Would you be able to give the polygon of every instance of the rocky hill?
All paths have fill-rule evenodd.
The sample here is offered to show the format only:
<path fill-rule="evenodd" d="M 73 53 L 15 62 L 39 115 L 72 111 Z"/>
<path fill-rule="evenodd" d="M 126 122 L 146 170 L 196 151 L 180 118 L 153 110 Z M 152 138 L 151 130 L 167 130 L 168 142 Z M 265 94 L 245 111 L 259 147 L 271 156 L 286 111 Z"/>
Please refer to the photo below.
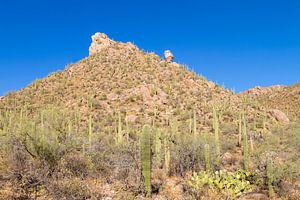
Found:
<path fill-rule="evenodd" d="M 0 99 L 0 199 L 139 199 L 186 200 L 203 199 L 267 199 L 276 195 L 280 197 L 299 197 L 299 136 L 298 131 L 300 127 L 298 123 L 282 124 L 275 121 L 288 122 L 281 110 L 297 114 L 299 102 L 299 84 L 291 87 L 278 86 L 267 88 L 256 88 L 241 94 L 236 94 L 196 74 L 183 65 L 173 62 L 173 55 L 169 50 L 165 51 L 166 59 L 162 59 L 153 53 L 144 52 L 131 43 L 124 43 L 111 40 L 104 33 L 96 33 L 92 38 L 92 43 L 89 49 L 89 56 L 69 66 L 42 79 L 37 80 L 22 90 L 8 94 Z M 271 180 L 273 171 L 272 164 L 274 168 L 274 180 Z"/>
<path fill-rule="evenodd" d="M 178 64 L 174 62 L 166 62 L 153 53 L 147 53 L 130 43 L 123 43 L 110 40 L 105 34 L 97 33 L 92 38 L 93 41 L 90 48 L 90 55 L 77 63 L 68 66 L 65 70 L 54 73 L 45 78 L 36 81 L 22 90 L 8 95 L 3 99 L 0 105 L 3 109 L 11 107 L 18 108 L 25 106 L 33 111 L 38 108 L 46 107 L 52 105 L 67 107 L 71 109 L 78 109 L 82 115 L 83 119 L 87 119 L 87 115 L 92 112 L 95 120 L 100 122 L 103 127 L 110 126 L 115 117 L 116 112 L 121 112 L 125 115 L 129 123 L 140 125 L 150 122 L 154 120 L 162 125 L 166 124 L 170 118 L 177 117 L 179 121 L 187 121 L 193 110 L 196 110 L 201 125 L 198 129 L 204 129 L 211 120 L 213 107 L 217 108 L 222 115 L 220 116 L 226 121 L 232 121 L 237 118 L 238 112 L 247 107 L 247 112 L 252 119 L 263 108 L 257 105 L 253 102 L 244 103 L 239 97 L 232 92 L 221 87 L 189 70 L 186 66 Z M 93 105 L 92 110 L 87 108 L 90 103 Z"/>

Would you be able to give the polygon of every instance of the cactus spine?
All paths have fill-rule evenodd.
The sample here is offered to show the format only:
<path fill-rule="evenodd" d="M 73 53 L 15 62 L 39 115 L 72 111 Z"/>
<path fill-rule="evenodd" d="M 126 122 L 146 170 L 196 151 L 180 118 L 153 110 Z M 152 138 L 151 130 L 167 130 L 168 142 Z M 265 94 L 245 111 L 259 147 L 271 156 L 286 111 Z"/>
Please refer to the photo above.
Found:
<path fill-rule="evenodd" d="M 145 190 L 146 192 L 146 196 L 149 197 L 150 197 L 152 192 L 151 191 L 151 142 L 150 131 L 150 127 L 149 125 L 145 125 L 143 128 L 142 134 L 141 137 L 141 154 L 142 168 L 142 172 Z"/>
<path fill-rule="evenodd" d="M 216 110 L 213 106 L 213 126 L 215 139 L 216 151 L 216 157 L 217 155 L 216 161 L 216 163 L 219 167 L 220 165 L 220 161 L 221 163 L 220 159 L 221 155 L 219 154 L 221 154 L 220 141 L 220 133 L 219 124 L 218 115 Z"/>

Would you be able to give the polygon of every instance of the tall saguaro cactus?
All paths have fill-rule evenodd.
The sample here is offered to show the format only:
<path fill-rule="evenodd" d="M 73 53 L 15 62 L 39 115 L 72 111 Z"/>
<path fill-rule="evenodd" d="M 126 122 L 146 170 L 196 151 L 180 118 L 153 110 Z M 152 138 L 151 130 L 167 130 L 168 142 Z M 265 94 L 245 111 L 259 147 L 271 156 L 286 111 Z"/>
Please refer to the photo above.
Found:
<path fill-rule="evenodd" d="M 205 162 L 205 166 L 206 172 L 210 172 L 211 171 L 211 167 L 210 154 L 210 148 L 209 144 L 205 144 L 204 147 L 204 152 Z"/>
<path fill-rule="evenodd" d="M 273 160 L 269 159 L 267 161 L 267 183 L 269 195 L 270 199 L 271 198 L 274 196 L 273 181 L 273 166 L 272 161 Z"/>
<path fill-rule="evenodd" d="M 90 113 L 88 123 L 88 131 L 89 145 L 90 150 L 92 146 L 93 131 L 92 130 L 92 116 Z"/>
<path fill-rule="evenodd" d="M 161 132 L 159 128 L 157 128 L 155 136 L 155 158 L 156 164 L 159 168 L 161 164 L 161 145 L 162 147 L 161 142 Z"/>
<path fill-rule="evenodd" d="M 170 149 L 171 149 L 170 142 L 169 133 L 166 133 L 164 137 L 164 168 L 167 174 L 169 173 L 170 167 L 171 154 Z"/>
<path fill-rule="evenodd" d="M 151 189 L 151 140 L 150 131 L 151 133 L 150 127 L 149 125 L 145 125 L 143 128 L 142 134 L 141 137 L 141 153 L 142 169 L 142 173 L 145 189 L 147 197 L 150 197 L 152 192 Z"/>
<path fill-rule="evenodd" d="M 193 113 L 193 123 L 192 130 L 194 131 L 192 131 L 194 136 L 196 136 L 197 132 L 197 120 L 196 111 L 194 108 Z"/>
<path fill-rule="evenodd" d="M 247 128 L 246 121 L 244 113 L 243 114 L 243 156 L 244 168 L 245 170 L 249 170 L 249 164 L 250 160 L 249 153 L 249 146 L 248 139 Z"/>
<path fill-rule="evenodd" d="M 238 147 L 241 147 L 242 145 L 242 122 L 243 124 L 242 119 L 242 113 L 239 113 L 239 117 L 238 124 L 239 128 L 238 133 Z"/>
<path fill-rule="evenodd" d="M 221 157 L 220 153 L 221 155 L 220 139 L 220 133 L 219 124 L 218 115 L 216 110 L 213 106 L 213 126 L 215 139 L 216 151 L 216 157 L 217 155 L 216 162 L 216 163 L 219 167 L 221 163 L 220 159 Z"/>
<path fill-rule="evenodd" d="M 117 144 L 119 144 L 119 145 L 123 143 L 123 137 L 122 122 L 121 114 L 122 113 L 118 112 L 118 117 L 117 132 Z"/>

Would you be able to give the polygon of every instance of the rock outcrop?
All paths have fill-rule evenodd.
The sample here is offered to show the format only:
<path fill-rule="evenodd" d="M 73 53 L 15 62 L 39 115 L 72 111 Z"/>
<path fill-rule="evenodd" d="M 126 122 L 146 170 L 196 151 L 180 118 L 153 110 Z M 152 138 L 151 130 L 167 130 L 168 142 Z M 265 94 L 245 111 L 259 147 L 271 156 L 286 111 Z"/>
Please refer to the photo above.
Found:
<path fill-rule="evenodd" d="M 89 48 L 89 55 L 90 55 L 101 52 L 101 50 L 116 43 L 116 42 L 110 39 L 109 39 L 107 35 L 103 33 L 97 32 L 92 37 L 92 42 Z"/>
<path fill-rule="evenodd" d="M 289 123 L 290 120 L 289 119 L 285 113 L 277 109 L 272 109 L 269 111 L 271 114 L 278 122 L 283 123 Z"/>
<path fill-rule="evenodd" d="M 248 90 L 242 92 L 239 94 L 246 95 L 250 95 L 251 97 L 255 97 L 255 98 L 262 95 L 269 95 L 275 92 L 277 92 L 282 90 L 286 87 L 285 86 L 279 85 L 273 85 L 275 86 L 270 86 L 266 87 L 258 86 Z"/>
<path fill-rule="evenodd" d="M 174 57 L 170 50 L 166 50 L 164 53 L 165 58 L 166 62 L 170 63 L 171 62 L 172 62 Z"/>

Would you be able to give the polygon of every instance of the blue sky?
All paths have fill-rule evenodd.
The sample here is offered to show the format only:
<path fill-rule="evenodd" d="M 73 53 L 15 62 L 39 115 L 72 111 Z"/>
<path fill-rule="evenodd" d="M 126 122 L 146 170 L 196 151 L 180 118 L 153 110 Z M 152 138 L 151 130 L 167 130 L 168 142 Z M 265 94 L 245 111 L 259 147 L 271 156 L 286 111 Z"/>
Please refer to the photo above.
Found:
<path fill-rule="evenodd" d="M 120 0 L 98 1 L 60 0 L 14 0 L 8 1 L 0 0 L 0 95 L 24 87 L 35 79 L 45 77 L 48 73 L 62 69 L 68 64 L 73 63 L 88 55 L 88 48 L 91 41 L 90 37 L 93 33 L 98 31 L 107 33 L 111 38 L 121 41 L 132 41 L 145 51 L 153 51 L 162 56 L 164 49 L 171 49 L 175 56 L 176 61 L 187 65 L 198 73 L 216 82 L 236 91 L 244 90 L 257 85 L 290 84 L 300 81 L 300 0 L 199 0 L 171 1 Z"/>

